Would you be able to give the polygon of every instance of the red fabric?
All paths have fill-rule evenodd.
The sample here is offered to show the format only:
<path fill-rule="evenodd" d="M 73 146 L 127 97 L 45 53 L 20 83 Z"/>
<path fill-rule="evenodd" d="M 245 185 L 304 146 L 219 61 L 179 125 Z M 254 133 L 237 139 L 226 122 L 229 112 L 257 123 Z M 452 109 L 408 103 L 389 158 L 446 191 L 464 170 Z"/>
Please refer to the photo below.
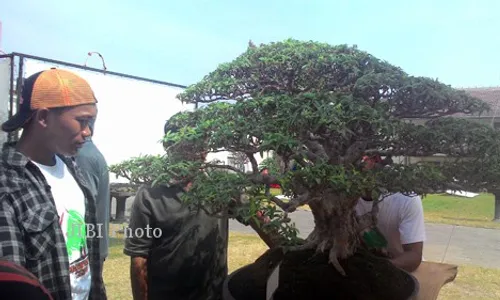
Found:
<path fill-rule="evenodd" d="M 12 273 L 2 273 L 4 272 L 0 273 L 0 282 L 13 281 L 17 282 L 21 282 L 29 284 L 34 286 L 41 287 L 41 285 L 36 281 L 21 275 Z"/>
<path fill-rule="evenodd" d="M 25 276 L 26 276 L 34 280 L 38 280 L 36 277 L 24 268 L 19 265 L 16 264 L 9 261 L 1 260 L 0 261 L 0 272 L 18 271 L 20 273 Z"/>
<path fill-rule="evenodd" d="M 382 159 L 380 155 L 376 155 L 371 157 L 369 156 L 364 156 L 362 160 L 366 163 L 366 169 L 371 169 L 376 165 L 374 164 L 381 163 L 382 161 Z"/>
<path fill-rule="evenodd" d="M 24 296 L 34 296 L 34 299 L 46 299 L 53 300 L 52 296 L 45 287 L 41 285 L 37 278 L 31 273 L 23 267 L 9 261 L 0 261 L 0 289 L 3 293 L 7 293 L 11 296 L 19 295 L 20 292 Z M 21 284 L 27 284 L 25 286 Z"/>

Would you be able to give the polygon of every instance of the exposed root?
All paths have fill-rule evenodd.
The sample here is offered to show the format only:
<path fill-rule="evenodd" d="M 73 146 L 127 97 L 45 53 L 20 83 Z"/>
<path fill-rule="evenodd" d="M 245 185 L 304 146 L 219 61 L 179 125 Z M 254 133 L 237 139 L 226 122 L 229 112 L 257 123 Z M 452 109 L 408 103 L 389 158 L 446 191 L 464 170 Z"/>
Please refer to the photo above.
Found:
<path fill-rule="evenodd" d="M 302 251 L 316 249 L 318 246 L 318 241 L 317 236 L 315 228 L 304 241 L 304 244 L 292 246 L 287 247 L 287 251 Z"/>
<path fill-rule="evenodd" d="M 354 207 L 357 203 L 357 199 L 344 197 L 339 195 L 329 194 L 326 191 L 322 196 L 323 200 L 308 202 L 315 218 L 315 228 L 311 234 L 307 239 L 310 242 L 314 242 L 317 246 L 317 251 L 324 253 L 328 251 L 329 261 L 333 266 L 341 275 L 346 276 L 346 272 L 340 264 L 338 260 L 347 258 L 353 254 L 359 245 L 358 228 L 358 224 Z"/>
<path fill-rule="evenodd" d="M 341 275 L 346 276 L 346 273 L 342 266 L 340 264 L 338 260 L 338 256 L 336 250 L 335 252 L 335 248 L 332 247 L 329 252 L 329 261 Z"/>
<path fill-rule="evenodd" d="M 338 260 L 339 257 L 344 258 L 348 257 L 347 252 L 342 252 L 342 247 L 338 247 L 341 245 L 337 243 L 336 243 L 335 239 L 327 239 L 329 240 L 324 240 L 320 242 L 317 248 L 317 251 L 323 253 L 328 252 L 329 264 L 330 262 L 333 266 L 341 275 L 346 276 L 346 272 L 340 264 Z M 338 249 L 340 248 L 340 252 Z"/>
<path fill-rule="evenodd" d="M 288 247 L 287 248 L 288 251 L 302 251 L 315 249 L 318 246 L 314 243 L 308 242 L 306 240 L 306 243 L 301 245 L 292 246 Z"/>

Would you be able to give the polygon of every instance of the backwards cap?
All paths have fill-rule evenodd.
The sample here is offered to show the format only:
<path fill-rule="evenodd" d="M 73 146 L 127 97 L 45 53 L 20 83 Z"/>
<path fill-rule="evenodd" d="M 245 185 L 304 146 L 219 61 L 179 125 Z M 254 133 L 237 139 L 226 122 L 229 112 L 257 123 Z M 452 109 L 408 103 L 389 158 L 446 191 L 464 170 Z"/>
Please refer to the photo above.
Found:
<path fill-rule="evenodd" d="M 95 96 L 88 82 L 81 77 L 71 72 L 64 70 L 52 68 L 51 69 L 39 72 L 27 78 L 24 82 L 21 99 L 19 99 L 19 111 L 10 119 L 2 124 L 2 130 L 6 132 L 12 132 L 24 126 L 32 117 L 35 111 L 42 108 L 54 108 L 69 107 L 87 104 L 93 104 L 97 103 Z"/>

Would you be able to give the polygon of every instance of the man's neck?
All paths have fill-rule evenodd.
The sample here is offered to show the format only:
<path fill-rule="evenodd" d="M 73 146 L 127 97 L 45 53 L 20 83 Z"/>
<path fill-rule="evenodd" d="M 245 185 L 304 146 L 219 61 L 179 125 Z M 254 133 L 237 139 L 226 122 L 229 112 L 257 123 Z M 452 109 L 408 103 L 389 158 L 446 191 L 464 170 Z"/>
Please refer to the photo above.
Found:
<path fill-rule="evenodd" d="M 22 135 L 16 146 L 17 149 L 31 160 L 37 163 L 44 165 L 50 166 L 55 165 L 55 154 L 51 151 L 42 143 L 32 137 L 28 137 L 24 135 Z"/>

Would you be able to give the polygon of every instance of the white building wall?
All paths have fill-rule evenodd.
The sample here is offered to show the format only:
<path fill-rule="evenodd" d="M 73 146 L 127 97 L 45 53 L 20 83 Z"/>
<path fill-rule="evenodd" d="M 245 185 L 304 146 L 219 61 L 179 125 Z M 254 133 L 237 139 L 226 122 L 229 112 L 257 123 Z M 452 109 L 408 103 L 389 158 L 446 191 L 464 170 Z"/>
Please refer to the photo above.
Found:
<path fill-rule="evenodd" d="M 217 152 L 209 153 L 207 156 L 206 160 L 208 161 L 217 160 L 221 162 L 221 164 L 225 164 L 225 165 L 229 164 L 228 159 L 229 155 L 230 157 L 230 152 L 226 151 L 220 151 L 222 152 Z M 256 160 L 259 165 L 265 159 L 271 155 L 272 154 L 265 152 L 267 153 L 263 153 L 263 157 L 261 157 L 259 153 L 255 154 L 254 155 L 254 156 Z M 253 171 L 252 168 L 251 163 L 246 163 L 245 166 L 245 172 Z"/>

